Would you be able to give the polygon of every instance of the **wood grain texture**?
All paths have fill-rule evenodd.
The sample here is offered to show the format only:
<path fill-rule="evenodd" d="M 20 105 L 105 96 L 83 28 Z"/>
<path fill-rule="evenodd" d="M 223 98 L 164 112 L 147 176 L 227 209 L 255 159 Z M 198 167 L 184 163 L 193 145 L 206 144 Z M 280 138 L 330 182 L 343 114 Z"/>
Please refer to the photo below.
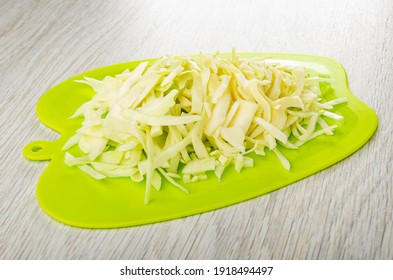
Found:
<path fill-rule="evenodd" d="M 393 259 L 393 140 L 392 110 L 393 104 L 393 4 L 391 0 L 367 1 L 251 1 L 23 1 L 0 0 L 0 259 Z M 230 51 L 232 47 L 244 52 L 267 51 L 316 54 L 336 59 L 346 68 L 351 90 L 378 113 L 380 127 L 371 141 L 355 154 L 330 168 L 273 193 L 237 205 L 195 216 L 151 225 L 113 230 L 92 230 L 73 228 L 54 221 L 41 210 L 35 198 L 35 186 L 39 177 L 47 166 L 47 162 L 30 162 L 22 157 L 21 152 L 24 145 L 33 140 L 42 139 L 55 140 L 59 135 L 40 123 L 35 114 L 35 107 L 40 96 L 53 85 L 80 72 L 110 64 L 160 56 L 166 54 L 188 54 L 200 52 Z"/>

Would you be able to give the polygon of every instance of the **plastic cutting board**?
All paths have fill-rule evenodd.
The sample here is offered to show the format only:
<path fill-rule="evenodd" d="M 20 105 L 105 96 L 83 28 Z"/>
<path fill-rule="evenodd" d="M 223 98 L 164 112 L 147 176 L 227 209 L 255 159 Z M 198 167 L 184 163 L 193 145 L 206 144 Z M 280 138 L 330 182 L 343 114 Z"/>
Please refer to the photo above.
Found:
<path fill-rule="evenodd" d="M 168 220 L 205 212 L 238 203 L 276 190 L 324 169 L 347 157 L 357 150 L 369 140 L 377 128 L 377 117 L 373 110 L 356 98 L 349 90 L 345 71 L 339 63 L 331 59 L 319 56 L 277 53 L 242 53 L 241 57 L 253 57 L 258 56 L 267 57 L 285 64 L 303 65 L 316 71 L 322 76 L 329 76 L 332 80 L 331 84 L 334 90 L 325 96 L 328 100 L 338 97 L 348 97 L 348 104 L 337 106 L 335 112 L 344 116 L 344 120 L 335 131 L 334 136 L 321 136 L 305 144 L 297 150 L 279 149 L 291 163 L 291 171 L 285 170 L 275 155 L 269 150 L 265 157 L 254 156 L 255 168 L 244 168 L 239 175 L 232 167 L 226 169 L 220 183 L 213 174 L 209 174 L 208 180 L 185 185 L 191 191 L 188 195 L 165 182 L 159 192 L 152 188 L 150 204 L 144 205 L 145 182 L 135 183 L 126 178 L 95 180 L 74 167 L 69 167 L 64 164 L 64 153 L 61 148 L 80 126 L 82 119 L 68 119 L 81 104 L 89 100 L 94 93 L 88 85 L 73 82 L 86 76 L 101 79 L 108 75 L 118 74 L 127 68 L 134 69 L 141 61 L 123 63 L 92 70 L 71 78 L 53 87 L 40 98 L 37 107 L 37 115 L 44 124 L 61 133 L 61 137 L 53 142 L 43 140 L 35 141 L 26 145 L 23 151 L 24 156 L 31 160 L 51 160 L 37 183 L 36 193 L 38 201 L 45 212 L 55 219 L 69 225 L 88 228 L 113 228 L 139 225 Z"/>

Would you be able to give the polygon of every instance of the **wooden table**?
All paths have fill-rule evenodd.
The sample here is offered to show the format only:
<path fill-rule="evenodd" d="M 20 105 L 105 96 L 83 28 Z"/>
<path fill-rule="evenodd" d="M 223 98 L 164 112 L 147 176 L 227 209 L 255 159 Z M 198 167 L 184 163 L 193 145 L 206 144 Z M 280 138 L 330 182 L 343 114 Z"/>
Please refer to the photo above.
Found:
<path fill-rule="evenodd" d="M 0 232 L 0 259 L 393 259 L 393 253 L 393 163 L 393 4 L 391 0 L 371 1 L 158 1 L 23 1 L 1 0 L 0 11 Z M 233 206 L 199 215 L 151 225 L 111 230 L 93 230 L 74 228 L 55 221 L 41 210 L 35 196 L 35 185 L 49 162 L 31 162 L 22 157 L 21 150 L 28 142 L 40 139 L 55 140 L 59 135 L 40 123 L 35 113 L 35 107 L 40 96 L 53 85 L 80 72 L 105 65 L 171 54 L 211 53 L 217 51 L 230 52 L 233 46 L 240 52 L 278 52 L 307 53 L 325 56 L 338 60 L 347 70 L 350 88 L 359 98 L 374 109 L 379 117 L 379 128 L 370 142 L 353 155 L 330 168 L 273 193 Z"/>

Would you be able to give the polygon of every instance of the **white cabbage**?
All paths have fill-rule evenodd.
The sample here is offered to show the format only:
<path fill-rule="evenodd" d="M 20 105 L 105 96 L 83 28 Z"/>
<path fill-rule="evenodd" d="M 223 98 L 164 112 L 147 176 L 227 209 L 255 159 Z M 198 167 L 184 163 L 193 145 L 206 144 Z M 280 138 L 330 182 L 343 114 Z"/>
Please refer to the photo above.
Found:
<path fill-rule="evenodd" d="M 164 178 L 174 186 L 187 193 L 187 189 L 175 180 L 183 179 L 184 184 L 207 179 L 207 173 L 212 171 L 220 181 L 226 167 L 233 165 L 237 172 L 254 166 L 253 158 L 244 155 L 251 153 L 264 156 L 266 149 L 272 151 L 286 169 L 290 170 L 290 163 L 279 150 L 279 146 L 295 149 L 319 135 L 332 135 L 337 125 L 329 125 L 327 120 L 342 121 L 343 117 L 331 111 L 335 105 L 345 103 L 347 98 L 339 98 L 324 102 L 320 87 L 320 82 L 329 83 L 329 78 L 320 77 L 306 68 L 269 63 L 267 59 L 260 58 L 246 59 L 238 57 L 234 51 L 231 58 L 224 58 L 219 55 L 200 55 L 193 57 L 176 57 L 166 56 L 152 63 L 142 62 L 133 71 L 127 70 L 113 77 L 106 77 L 101 81 L 87 77 L 79 82 L 89 85 L 97 93 L 73 114 L 71 118 L 84 117 L 82 126 L 64 145 L 66 165 L 76 167 L 96 179 L 128 177 L 135 182 L 146 180 L 145 203 L 148 203 L 152 185 L 158 192 Z M 79 148 L 79 157 L 73 156 L 71 151 Z"/>

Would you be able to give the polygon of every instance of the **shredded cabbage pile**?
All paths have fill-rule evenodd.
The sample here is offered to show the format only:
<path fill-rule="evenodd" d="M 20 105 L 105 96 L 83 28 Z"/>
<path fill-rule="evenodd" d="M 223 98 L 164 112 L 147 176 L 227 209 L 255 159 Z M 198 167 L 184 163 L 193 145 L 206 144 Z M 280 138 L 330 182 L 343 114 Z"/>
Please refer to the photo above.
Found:
<path fill-rule="evenodd" d="M 77 82 L 88 84 L 95 92 L 93 98 L 81 106 L 71 118 L 84 117 L 82 127 L 64 144 L 65 162 L 68 166 L 75 166 L 96 179 L 123 177 L 128 177 L 135 182 L 146 180 L 145 204 L 149 201 L 151 186 L 160 191 L 163 178 L 185 192 L 189 192 L 179 181 L 186 183 L 207 179 L 207 171 L 212 171 L 220 180 L 225 169 L 231 165 L 239 172 L 246 167 L 254 167 L 253 159 L 246 154 L 253 153 L 263 156 L 266 150 L 273 151 L 286 169 L 290 170 L 290 163 L 277 148 L 278 144 L 286 148 L 295 149 L 321 134 L 332 135 L 337 125 L 329 125 L 322 116 L 340 121 L 343 117 L 330 111 L 334 105 L 346 102 L 345 97 L 323 102 L 319 82 L 329 80 L 313 74 L 305 68 L 281 65 L 262 58 L 245 59 L 238 56 L 233 51 L 232 57 L 224 58 L 218 54 L 187 57 L 165 56 L 152 63 L 142 62 L 132 71 L 127 70 L 113 77 L 107 76 L 102 81 L 87 77 Z M 75 145 L 84 155 L 76 157 L 68 150 Z"/>

